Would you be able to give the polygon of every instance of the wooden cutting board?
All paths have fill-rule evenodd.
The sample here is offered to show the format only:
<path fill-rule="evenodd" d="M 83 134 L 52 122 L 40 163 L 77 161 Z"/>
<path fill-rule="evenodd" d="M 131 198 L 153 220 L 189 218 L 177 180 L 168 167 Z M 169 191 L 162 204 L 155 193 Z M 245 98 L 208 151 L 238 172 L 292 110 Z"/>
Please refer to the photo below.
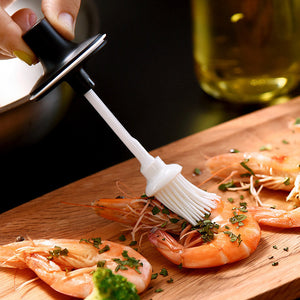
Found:
<path fill-rule="evenodd" d="M 252 298 L 263 299 L 293 299 L 300 295 L 300 229 L 279 229 L 263 228 L 261 241 L 256 251 L 248 258 L 233 264 L 203 270 L 181 269 L 169 262 L 145 239 L 141 251 L 153 266 L 153 272 L 158 272 L 164 267 L 170 272 L 168 277 L 159 276 L 151 282 L 151 288 L 141 295 L 141 299 L 248 299 Z M 113 198 L 121 194 L 115 183 L 120 182 L 128 187 L 134 195 L 139 196 L 144 192 L 145 180 L 139 172 L 139 163 L 132 159 L 61 188 L 4 213 L 0 216 L 0 244 L 12 242 L 18 236 L 27 236 L 32 239 L 49 238 L 79 238 L 99 237 L 117 242 L 123 226 L 97 216 L 89 205 L 95 200 L 106 197 Z M 182 139 L 152 152 L 153 155 L 158 155 L 167 163 L 176 162 L 183 166 L 183 175 L 196 185 L 210 176 L 205 167 L 205 158 L 227 152 L 233 147 L 241 151 L 256 151 L 265 144 L 272 144 L 274 151 L 283 151 L 287 153 L 299 153 L 300 133 L 291 131 L 288 127 L 289 120 L 300 116 L 300 98 L 284 104 L 267 108 L 250 114 Z M 28 270 L 21 270 L 0 269 L 0 299 L 75 299 L 56 292 L 44 284 L 41 280 L 37 280 L 20 288 L 21 284 L 35 277 L 34 273 Z M 198 177 L 192 174 L 196 167 L 204 171 Z M 208 189 L 217 184 L 215 179 L 204 186 Z M 127 239 L 123 244 L 129 244 L 131 238 L 128 233 Z M 166 283 L 170 276 L 174 279 L 174 283 Z M 154 293 L 157 288 L 163 289 L 162 293 Z M 64 202 L 78 204 L 83 206 L 69 205 Z M 278 261 L 278 266 L 272 266 L 273 261 Z M 223 199 L 227 199 L 226 193 L 222 194 Z M 290 251 L 282 251 L 287 246 Z M 289 144 L 281 142 L 285 139 Z M 277 250 L 272 247 L 277 244 Z M 10 201 L 2 198 L 1 201 Z M 272 261 L 268 258 L 274 256 Z"/>

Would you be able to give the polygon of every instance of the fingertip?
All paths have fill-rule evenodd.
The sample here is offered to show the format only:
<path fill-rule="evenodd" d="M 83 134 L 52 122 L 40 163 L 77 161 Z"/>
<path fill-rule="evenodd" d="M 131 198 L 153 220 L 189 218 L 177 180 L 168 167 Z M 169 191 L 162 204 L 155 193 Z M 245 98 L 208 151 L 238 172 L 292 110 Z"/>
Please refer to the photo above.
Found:
<path fill-rule="evenodd" d="M 20 27 L 23 33 L 27 32 L 36 22 L 37 21 L 37 17 L 34 11 L 30 10 L 32 9 L 24 8 L 26 9 L 22 9 L 13 14 L 11 17 L 16 24 Z"/>
<path fill-rule="evenodd" d="M 63 29 L 60 29 L 65 31 L 63 35 L 67 37 L 69 39 L 74 39 L 75 25 L 74 19 L 72 15 L 66 12 L 61 12 L 58 17 L 59 24 L 63 26 Z"/>
<path fill-rule="evenodd" d="M 65 38 L 69 40 L 73 40 L 75 35 L 74 31 L 75 31 L 74 27 L 76 26 L 72 23 L 72 16 L 67 13 L 61 13 L 56 17 L 50 16 L 46 16 L 46 17 L 50 24 L 54 27 L 57 32 Z"/>
<path fill-rule="evenodd" d="M 78 13 L 80 6 L 80 0 L 70 0 L 66 1 L 52 0 L 42 0 L 42 11 L 47 19 L 52 25 L 61 35 L 67 39 L 72 40 L 75 34 L 75 24 Z"/>

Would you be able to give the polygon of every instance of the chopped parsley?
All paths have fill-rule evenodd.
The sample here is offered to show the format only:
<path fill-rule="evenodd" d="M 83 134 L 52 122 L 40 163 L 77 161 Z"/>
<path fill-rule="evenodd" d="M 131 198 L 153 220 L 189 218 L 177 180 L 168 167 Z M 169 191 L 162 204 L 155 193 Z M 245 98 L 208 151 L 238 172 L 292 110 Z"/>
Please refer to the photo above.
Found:
<path fill-rule="evenodd" d="M 126 237 L 122 234 L 123 235 L 119 236 L 118 240 L 119 238 L 119 241 L 125 241 L 126 239 Z"/>
<path fill-rule="evenodd" d="M 201 174 L 201 170 L 199 168 L 195 168 L 194 171 L 195 176 L 196 175 L 200 175 Z"/>
<path fill-rule="evenodd" d="M 162 268 L 159 274 L 165 277 L 168 276 L 168 272 L 166 268 Z"/>
<path fill-rule="evenodd" d="M 289 142 L 287 140 L 283 139 L 282 142 L 284 144 L 289 144 Z"/>
<path fill-rule="evenodd" d="M 117 267 L 115 269 L 116 272 L 120 270 L 128 270 L 128 267 L 133 268 L 136 272 L 140 274 L 141 272 L 138 268 L 143 265 L 141 262 L 133 257 L 131 257 L 128 255 L 128 251 L 124 250 L 122 253 L 122 255 L 124 258 L 124 260 L 122 260 L 118 258 L 114 258 L 113 261 L 115 261 L 117 263 Z"/>
<path fill-rule="evenodd" d="M 193 227 L 192 226 L 192 230 L 197 230 L 201 237 L 204 242 L 209 242 L 213 240 L 214 238 L 214 234 L 217 233 L 217 229 L 219 229 L 219 224 L 213 222 L 209 219 L 210 215 L 211 214 L 205 214 L 204 219 L 204 220 L 199 221 L 197 225 Z"/>
<path fill-rule="evenodd" d="M 181 228 L 182 230 L 186 228 L 187 224 L 187 223 L 188 222 L 184 221 L 181 226 Z"/>
<path fill-rule="evenodd" d="M 165 226 L 169 223 L 166 221 L 161 225 L 161 228 L 167 227 Z"/>
<path fill-rule="evenodd" d="M 231 203 L 235 202 L 233 201 L 235 200 L 231 197 L 227 198 L 227 200 Z"/>
<path fill-rule="evenodd" d="M 158 277 L 158 273 L 153 273 L 151 276 L 151 280 L 156 279 Z"/>
<path fill-rule="evenodd" d="M 102 260 L 97 262 L 97 267 L 104 267 L 104 266 L 106 262 L 105 260 Z"/>
<path fill-rule="evenodd" d="M 249 177 L 252 175 L 249 173 L 244 173 L 239 175 L 241 176 L 239 177 L 244 178 Z"/>
<path fill-rule="evenodd" d="M 53 260 L 51 259 L 56 258 L 60 256 L 67 256 L 69 252 L 67 248 L 62 249 L 62 248 L 58 246 L 54 246 L 54 250 L 52 252 L 50 249 L 49 254 L 50 255 L 46 258 L 49 260 Z"/>
<path fill-rule="evenodd" d="M 290 186 L 290 179 L 291 178 L 288 177 L 284 178 L 284 182 L 283 180 L 284 185 L 288 186 L 289 184 Z"/>
<path fill-rule="evenodd" d="M 240 204 L 239 211 L 244 212 L 248 212 L 247 207 L 247 203 L 245 202 L 240 202 Z"/>
<path fill-rule="evenodd" d="M 154 206 L 152 210 L 152 214 L 155 215 L 159 213 L 160 211 L 159 207 L 155 206 Z"/>
<path fill-rule="evenodd" d="M 249 163 L 249 159 L 246 159 L 240 163 L 241 166 L 247 170 L 250 174 L 251 175 L 255 175 L 252 169 L 248 166 L 247 165 L 248 161 Z"/>
<path fill-rule="evenodd" d="M 239 245 L 240 245 L 242 241 L 241 236 L 240 234 L 236 235 L 230 231 L 224 231 L 223 233 L 229 236 L 231 242 L 235 242 L 237 241 Z"/>
<path fill-rule="evenodd" d="M 244 226 L 243 220 L 244 221 L 247 217 L 247 216 L 243 214 L 237 214 L 235 210 L 233 213 L 235 215 L 228 220 L 233 224 L 236 224 L 237 223 L 240 228 L 240 226 Z"/>
<path fill-rule="evenodd" d="M 154 291 L 157 293 L 159 293 L 163 291 L 163 289 L 159 288 Z"/>
<path fill-rule="evenodd" d="M 79 243 L 80 241 L 80 243 L 84 242 L 92 245 L 96 248 L 99 249 L 99 247 L 102 243 L 102 241 L 100 237 L 96 238 L 84 239 L 80 239 Z"/>
<path fill-rule="evenodd" d="M 272 266 L 276 266 L 280 263 L 277 262 L 274 262 L 273 261 Z"/>
<path fill-rule="evenodd" d="M 110 249 L 109 245 L 105 245 L 102 249 L 100 249 L 100 245 L 102 245 L 102 240 L 99 236 L 98 238 L 82 239 L 78 242 L 83 243 L 83 242 L 89 244 L 90 244 L 94 247 L 100 250 L 97 252 L 100 254 L 110 250 Z"/>
<path fill-rule="evenodd" d="M 176 223 L 180 221 L 179 219 L 175 218 L 170 218 L 170 220 L 169 218 L 170 222 L 175 224 Z"/>
<path fill-rule="evenodd" d="M 266 144 L 268 145 L 261 146 L 259 149 L 259 151 L 267 151 L 272 150 L 272 145 L 270 144 Z"/>
<path fill-rule="evenodd" d="M 110 249 L 109 245 L 105 245 L 103 248 L 98 251 L 99 254 L 109 251 Z"/>
<path fill-rule="evenodd" d="M 146 199 L 153 200 L 156 198 L 154 196 L 148 197 L 145 193 L 140 196 L 142 199 Z"/>
<path fill-rule="evenodd" d="M 283 248 L 284 251 L 288 252 L 289 248 L 287 247 Z"/>
<path fill-rule="evenodd" d="M 232 150 L 231 148 L 229 152 L 232 153 L 239 153 L 240 151 L 236 149 L 232 148 Z"/>
<path fill-rule="evenodd" d="M 163 214 L 165 214 L 169 215 L 170 213 L 169 209 L 165 208 L 163 208 L 162 211 Z"/>
<path fill-rule="evenodd" d="M 167 281 L 167 283 L 173 283 L 174 282 L 173 278 L 170 277 Z"/>
<path fill-rule="evenodd" d="M 133 246 L 137 245 L 137 241 L 131 241 L 129 245 L 129 246 Z"/>
<path fill-rule="evenodd" d="M 225 191 L 229 188 L 236 187 L 233 181 L 234 180 L 232 180 L 228 182 L 220 185 L 218 187 L 219 190 L 224 191 Z"/>

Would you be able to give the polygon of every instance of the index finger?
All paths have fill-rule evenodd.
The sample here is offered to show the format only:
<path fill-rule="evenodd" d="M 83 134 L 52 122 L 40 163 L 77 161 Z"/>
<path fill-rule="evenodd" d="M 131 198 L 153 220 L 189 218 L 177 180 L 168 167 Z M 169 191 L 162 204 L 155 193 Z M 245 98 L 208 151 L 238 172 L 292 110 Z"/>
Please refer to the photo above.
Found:
<path fill-rule="evenodd" d="M 22 39 L 22 35 L 23 33 L 21 28 L 14 21 L 2 7 L 0 7 L 0 47 L 4 52 L 8 53 L 13 56 L 23 57 L 27 63 L 32 64 L 36 59 L 34 54 L 32 51 Z"/>

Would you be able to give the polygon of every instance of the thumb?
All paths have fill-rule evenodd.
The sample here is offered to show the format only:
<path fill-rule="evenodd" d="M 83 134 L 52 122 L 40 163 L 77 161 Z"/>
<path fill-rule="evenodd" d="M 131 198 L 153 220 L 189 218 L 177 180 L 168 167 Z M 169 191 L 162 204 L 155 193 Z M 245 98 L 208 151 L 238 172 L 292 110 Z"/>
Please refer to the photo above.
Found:
<path fill-rule="evenodd" d="M 80 6 L 80 0 L 43 0 L 41 8 L 43 13 L 47 19 L 58 32 L 67 39 L 71 40 L 74 38 L 75 26 L 76 20 Z"/>

